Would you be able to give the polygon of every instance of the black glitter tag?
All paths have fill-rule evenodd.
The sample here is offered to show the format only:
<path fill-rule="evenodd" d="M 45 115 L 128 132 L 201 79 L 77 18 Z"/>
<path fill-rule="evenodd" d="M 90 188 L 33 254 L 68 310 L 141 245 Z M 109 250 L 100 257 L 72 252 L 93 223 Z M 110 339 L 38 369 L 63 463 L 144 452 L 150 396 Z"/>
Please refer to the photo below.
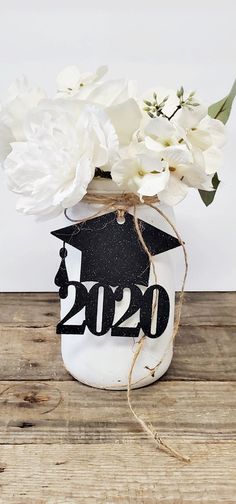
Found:
<path fill-rule="evenodd" d="M 71 310 L 58 325 L 57 332 L 68 334 L 83 334 L 87 325 L 91 333 L 98 336 L 106 334 L 111 328 L 111 336 L 128 336 L 137 337 L 141 328 L 147 336 L 154 338 L 160 336 L 164 331 L 167 325 L 169 317 L 169 295 L 162 286 L 156 285 L 147 287 L 144 295 L 138 285 L 148 286 L 150 269 L 150 264 L 148 256 L 139 240 L 132 215 L 126 212 L 123 224 L 118 222 L 116 212 L 112 212 L 93 219 L 66 227 L 52 232 L 52 234 L 63 241 L 64 245 L 60 252 L 62 258 L 60 267 L 55 279 L 56 285 L 60 287 L 59 294 L 62 299 L 68 296 L 68 286 L 73 285 L 75 289 L 75 301 Z M 177 247 L 180 245 L 179 241 L 174 237 L 141 220 L 138 220 L 143 239 L 149 251 L 153 256 Z M 80 282 L 69 280 L 66 268 L 66 243 L 82 252 Z M 131 295 L 129 308 L 119 321 L 113 324 L 115 309 L 115 303 L 123 298 L 123 289 L 129 287 Z M 151 329 L 153 297 L 155 293 L 158 289 L 158 304 L 157 327 L 152 335 Z M 80 325 L 65 324 L 69 319 L 85 307 L 85 321 Z M 119 326 L 140 309 L 140 321 L 135 328 Z M 103 294 L 102 324 L 98 331 L 97 324 L 98 297 L 101 290 Z M 83 282 L 95 282 L 89 293 Z"/>

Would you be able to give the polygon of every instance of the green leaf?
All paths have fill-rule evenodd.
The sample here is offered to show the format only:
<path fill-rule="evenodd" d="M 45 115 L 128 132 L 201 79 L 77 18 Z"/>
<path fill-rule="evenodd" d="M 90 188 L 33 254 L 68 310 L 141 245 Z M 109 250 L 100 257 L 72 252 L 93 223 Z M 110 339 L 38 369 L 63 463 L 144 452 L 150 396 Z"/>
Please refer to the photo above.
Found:
<path fill-rule="evenodd" d="M 211 117 L 219 120 L 225 124 L 229 118 L 233 102 L 236 95 L 236 80 L 235 80 L 229 94 L 224 98 L 218 102 L 210 106 L 208 110 L 208 113 Z"/>
<path fill-rule="evenodd" d="M 211 191 L 199 190 L 199 194 L 200 194 L 202 200 L 206 206 L 209 206 L 213 201 L 214 200 L 217 189 L 220 183 L 217 173 L 215 173 L 212 179 L 212 183 L 214 190 Z"/>

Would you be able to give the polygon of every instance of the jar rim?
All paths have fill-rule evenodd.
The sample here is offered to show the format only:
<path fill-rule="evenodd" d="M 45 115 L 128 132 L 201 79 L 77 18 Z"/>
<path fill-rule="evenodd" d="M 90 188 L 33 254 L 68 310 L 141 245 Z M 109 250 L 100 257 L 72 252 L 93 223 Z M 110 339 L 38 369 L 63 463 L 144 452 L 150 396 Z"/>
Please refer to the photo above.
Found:
<path fill-rule="evenodd" d="M 99 177 L 95 177 L 89 184 L 87 189 L 87 193 L 103 194 L 107 194 L 111 193 L 116 194 L 122 194 L 123 192 L 112 179 Z"/>

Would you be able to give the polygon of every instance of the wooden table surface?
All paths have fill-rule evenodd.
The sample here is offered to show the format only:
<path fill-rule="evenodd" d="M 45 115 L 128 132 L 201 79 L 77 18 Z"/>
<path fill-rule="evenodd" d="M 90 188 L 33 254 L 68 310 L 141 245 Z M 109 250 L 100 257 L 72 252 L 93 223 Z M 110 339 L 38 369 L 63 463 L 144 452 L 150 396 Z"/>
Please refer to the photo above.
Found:
<path fill-rule="evenodd" d="M 162 379 L 149 387 L 131 392 L 134 406 L 159 432 L 164 439 L 193 459 L 190 464 L 183 463 L 159 451 L 140 429 L 128 410 L 125 392 L 95 390 L 74 381 L 64 368 L 61 360 L 59 336 L 55 335 L 55 326 L 59 316 L 59 305 L 57 295 L 44 293 L 28 294 L 0 294 L 0 329 L 1 333 L 0 372 L 0 444 L 0 504 L 127 504 L 236 503 L 236 425 L 235 410 L 236 388 L 236 293 L 186 293 L 180 330 L 176 341 L 175 354 L 171 367 Z"/>

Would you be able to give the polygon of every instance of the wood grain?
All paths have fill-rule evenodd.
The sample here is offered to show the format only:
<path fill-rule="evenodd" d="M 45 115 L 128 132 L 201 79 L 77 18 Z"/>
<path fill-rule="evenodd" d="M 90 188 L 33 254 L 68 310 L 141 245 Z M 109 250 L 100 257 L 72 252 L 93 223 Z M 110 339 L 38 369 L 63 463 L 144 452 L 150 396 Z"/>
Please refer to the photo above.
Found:
<path fill-rule="evenodd" d="M 236 293 L 186 293 L 180 331 L 176 340 L 174 359 L 168 371 L 162 379 L 151 386 L 132 392 L 132 404 L 141 415 L 152 424 L 170 445 L 192 458 L 191 464 L 182 463 L 158 450 L 140 429 L 128 410 L 125 392 L 92 389 L 73 380 L 63 366 L 60 354 L 60 338 L 55 333 L 55 326 L 59 317 L 58 294 L 0 294 L 0 451 L 0 504 L 201 504 L 236 504 L 236 417 L 235 413 L 236 395 Z"/>
<path fill-rule="evenodd" d="M 1 411 L 0 432 L 0 444 L 45 443 L 99 444 L 106 443 L 139 443 L 142 439 L 145 444 L 150 442 L 131 414 L 127 406 L 126 394 L 122 391 L 110 391 L 98 390 L 73 382 L 52 382 L 48 383 L 34 382 L 19 382 L 0 382 L 0 407 Z M 219 442 L 230 439 L 236 440 L 236 388 L 234 383 L 208 382 L 176 382 L 157 382 L 150 387 L 132 391 L 132 404 L 142 416 L 156 428 L 165 439 L 182 438 L 198 442 Z"/>
<path fill-rule="evenodd" d="M 59 319 L 59 299 L 57 293 L 0 293 L 0 324 L 10 325 L 24 327 L 33 327 L 55 326 Z M 236 325 L 236 315 L 235 311 L 236 303 L 236 292 L 196 292 L 192 293 L 188 292 L 185 295 L 181 321 L 181 325 L 189 325 L 193 326 L 206 325 L 214 325 L 225 326 Z"/>
<path fill-rule="evenodd" d="M 50 326 L 50 327 L 33 328 L 29 327 L 8 327 L 0 325 L 0 335 L 1 347 L 0 358 L 1 380 L 37 380 L 48 379 L 63 380 L 72 379 L 65 369 L 61 358 L 60 347 L 60 336 L 56 335 L 55 328 Z"/>
<path fill-rule="evenodd" d="M 180 328 L 176 341 L 173 361 L 168 371 L 161 380 L 197 380 L 236 381 L 236 327 L 205 327 L 189 326 Z M 0 339 L 1 343 L 0 362 L 1 380 L 68 380 L 72 379 L 63 366 L 60 350 L 60 336 L 56 335 L 54 327 L 33 328 L 0 326 Z"/>
<path fill-rule="evenodd" d="M 192 458 L 192 464 L 181 464 L 174 459 L 156 451 L 155 447 L 142 443 L 131 446 L 127 444 L 79 445 L 39 445 L 3 446 L 1 453 L 1 462 L 3 470 L 0 474 L 1 495 L 0 500 L 1 504 L 11 503 L 18 504 L 170 504 L 232 504 L 236 502 L 236 463 L 235 454 L 236 444 L 232 442 L 194 444 L 184 440 L 175 439 L 179 449 L 190 454 Z"/>

